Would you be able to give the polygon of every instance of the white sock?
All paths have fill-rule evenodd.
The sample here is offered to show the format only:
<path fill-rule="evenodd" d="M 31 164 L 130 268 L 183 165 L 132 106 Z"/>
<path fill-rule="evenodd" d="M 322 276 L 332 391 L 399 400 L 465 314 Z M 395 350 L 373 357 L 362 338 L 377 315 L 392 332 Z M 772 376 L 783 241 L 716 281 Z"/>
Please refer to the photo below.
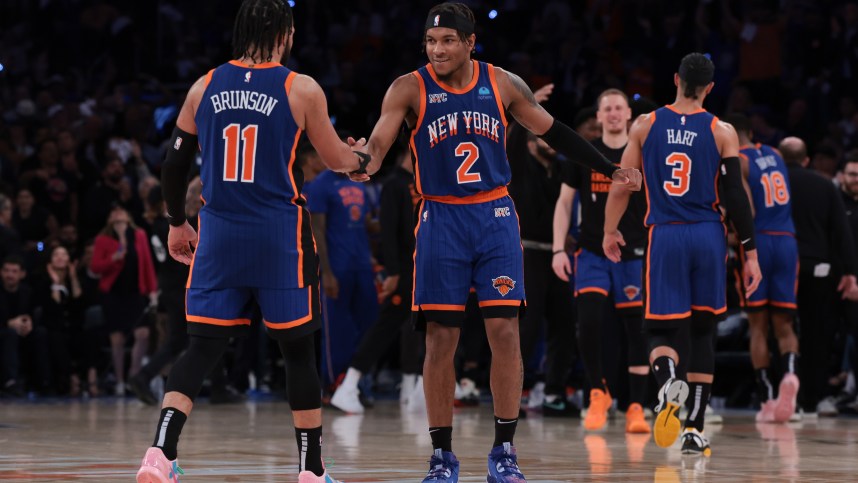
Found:
<path fill-rule="evenodd" d="M 349 367 L 346 374 L 345 378 L 343 380 L 342 385 L 346 388 L 357 389 L 358 384 L 361 377 L 362 373 L 355 368 Z"/>

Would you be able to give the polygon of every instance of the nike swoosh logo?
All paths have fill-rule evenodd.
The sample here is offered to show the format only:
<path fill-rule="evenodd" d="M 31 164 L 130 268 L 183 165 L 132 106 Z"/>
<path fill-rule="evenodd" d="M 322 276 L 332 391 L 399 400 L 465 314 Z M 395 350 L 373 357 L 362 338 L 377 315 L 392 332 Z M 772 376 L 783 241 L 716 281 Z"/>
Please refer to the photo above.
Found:
<path fill-rule="evenodd" d="M 747 238 L 749 239 L 742 240 L 741 243 L 741 244 L 745 245 L 744 244 L 748 243 L 751 239 L 752 238 Z"/>
<path fill-rule="evenodd" d="M 566 405 L 562 402 L 555 402 L 551 403 L 547 402 L 544 402 L 543 405 L 548 408 L 550 409 L 557 410 L 564 410 Z"/>
<path fill-rule="evenodd" d="M 497 419 L 497 423 L 500 424 L 509 424 L 517 422 L 517 420 L 509 421 L 504 422 L 499 419 Z"/>

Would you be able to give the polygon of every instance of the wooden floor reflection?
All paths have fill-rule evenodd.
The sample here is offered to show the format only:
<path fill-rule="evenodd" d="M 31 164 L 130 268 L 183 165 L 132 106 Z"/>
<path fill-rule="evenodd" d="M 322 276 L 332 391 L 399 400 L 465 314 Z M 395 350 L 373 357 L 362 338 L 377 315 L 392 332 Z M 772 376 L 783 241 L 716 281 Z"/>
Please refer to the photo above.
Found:
<path fill-rule="evenodd" d="M 707 427 L 714 451 L 710 459 L 681 456 L 677 447 L 663 451 L 646 436 L 625 435 L 621 420 L 611 422 L 605 431 L 587 434 L 576 419 L 544 419 L 535 413 L 520 422 L 516 440 L 521 468 L 531 483 L 566 482 L 772 482 L 805 481 L 832 482 L 858 481 L 858 419 L 825 419 L 781 425 L 755 425 L 751 413 L 727 415 L 724 425 Z M 96 481 L 131 482 L 139 460 L 152 439 L 157 411 L 133 401 L 104 399 L 87 402 L 16 403 L 0 402 L 0 481 L 56 482 L 65 481 Z M 180 462 L 186 471 L 181 483 L 206 482 L 295 482 L 296 450 L 286 403 L 263 402 L 224 407 L 200 403 L 186 426 L 180 444 Z M 363 416 L 348 416 L 327 411 L 325 417 L 324 453 L 333 476 L 348 482 L 420 482 L 428 467 L 426 462 L 431 451 L 424 415 L 401 412 L 397 402 L 383 402 Z M 493 430 L 491 409 L 487 406 L 457 411 L 453 447 L 461 462 L 460 482 L 485 481 L 485 465 Z"/>

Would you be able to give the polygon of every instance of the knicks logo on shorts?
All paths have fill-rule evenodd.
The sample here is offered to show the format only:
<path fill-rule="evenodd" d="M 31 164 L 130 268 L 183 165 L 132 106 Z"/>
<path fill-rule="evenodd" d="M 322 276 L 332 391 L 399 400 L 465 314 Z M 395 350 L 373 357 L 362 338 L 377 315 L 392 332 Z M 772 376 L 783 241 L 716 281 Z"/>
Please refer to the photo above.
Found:
<path fill-rule="evenodd" d="M 634 300 L 640 293 L 640 288 L 636 286 L 630 285 L 629 285 L 623 288 L 624 293 L 628 299 L 629 300 Z"/>
<path fill-rule="evenodd" d="M 502 296 L 506 296 L 506 295 L 515 288 L 516 281 L 507 276 L 501 276 L 493 279 L 492 278 L 493 286 Z"/>

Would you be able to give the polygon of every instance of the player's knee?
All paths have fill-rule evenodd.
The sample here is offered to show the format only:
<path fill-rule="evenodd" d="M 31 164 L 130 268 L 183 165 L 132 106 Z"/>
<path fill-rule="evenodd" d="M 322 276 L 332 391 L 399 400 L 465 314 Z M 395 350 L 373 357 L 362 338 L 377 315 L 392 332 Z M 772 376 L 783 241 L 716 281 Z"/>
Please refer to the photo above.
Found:
<path fill-rule="evenodd" d="M 460 329 L 453 327 L 449 327 L 436 323 L 427 323 L 426 342 L 426 353 L 427 357 L 438 358 L 450 357 L 455 351 L 458 344 Z"/>
<path fill-rule="evenodd" d="M 654 352 L 657 348 L 666 347 L 673 349 L 674 351 L 678 344 L 679 329 L 674 327 L 669 328 L 651 328 L 646 330 L 647 336 L 649 353 Z"/>
<path fill-rule="evenodd" d="M 791 314 L 773 314 L 772 319 L 772 323 L 775 336 L 779 339 L 794 336 L 793 323 L 793 318 Z"/>

